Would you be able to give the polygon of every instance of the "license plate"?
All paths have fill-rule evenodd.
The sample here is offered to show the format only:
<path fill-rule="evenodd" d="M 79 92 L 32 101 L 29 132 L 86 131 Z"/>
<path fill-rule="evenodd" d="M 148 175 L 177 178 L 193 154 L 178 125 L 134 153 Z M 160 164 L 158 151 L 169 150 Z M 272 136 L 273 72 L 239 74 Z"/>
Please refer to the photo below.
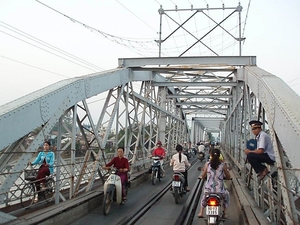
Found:
<path fill-rule="evenodd" d="M 206 215 L 218 215 L 219 213 L 219 207 L 217 206 L 207 206 L 206 211 Z"/>
<path fill-rule="evenodd" d="M 180 187 L 180 181 L 172 181 L 172 186 L 175 187 Z"/>

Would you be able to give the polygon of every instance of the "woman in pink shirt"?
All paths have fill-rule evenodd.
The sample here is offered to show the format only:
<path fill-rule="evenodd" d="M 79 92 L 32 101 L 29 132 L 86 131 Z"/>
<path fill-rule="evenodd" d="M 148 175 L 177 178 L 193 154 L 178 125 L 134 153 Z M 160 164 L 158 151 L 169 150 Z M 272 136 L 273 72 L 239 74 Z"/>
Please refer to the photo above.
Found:
<path fill-rule="evenodd" d="M 173 171 L 175 172 L 179 172 L 183 174 L 185 179 L 185 183 L 184 185 L 186 189 L 186 191 L 190 191 L 189 187 L 188 186 L 188 176 L 186 168 L 190 166 L 190 164 L 187 158 L 187 156 L 182 153 L 183 149 L 182 145 L 178 144 L 176 147 L 177 153 L 173 155 L 170 162 L 170 166 L 173 166 Z"/>

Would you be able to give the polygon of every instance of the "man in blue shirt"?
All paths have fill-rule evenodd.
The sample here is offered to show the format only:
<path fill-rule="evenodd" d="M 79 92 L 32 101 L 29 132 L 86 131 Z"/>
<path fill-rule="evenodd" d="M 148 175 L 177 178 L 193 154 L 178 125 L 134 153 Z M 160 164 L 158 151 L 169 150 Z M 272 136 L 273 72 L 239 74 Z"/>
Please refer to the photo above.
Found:
<path fill-rule="evenodd" d="M 252 132 L 255 136 L 255 138 L 257 141 L 257 149 L 253 150 L 247 149 L 244 150 L 244 152 L 247 156 L 247 158 L 249 162 L 253 168 L 260 178 L 261 181 L 270 171 L 267 168 L 263 163 L 268 163 L 266 164 L 273 165 L 275 162 L 275 156 L 273 147 L 270 136 L 263 131 L 261 127 L 262 123 L 259 121 L 253 120 L 248 123 L 251 127 Z"/>

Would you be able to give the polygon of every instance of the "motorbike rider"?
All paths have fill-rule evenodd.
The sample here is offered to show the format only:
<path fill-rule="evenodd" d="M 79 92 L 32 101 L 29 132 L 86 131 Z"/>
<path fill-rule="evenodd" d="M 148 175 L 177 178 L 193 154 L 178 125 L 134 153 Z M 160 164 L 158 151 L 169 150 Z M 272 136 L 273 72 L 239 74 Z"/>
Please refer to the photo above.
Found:
<path fill-rule="evenodd" d="M 122 147 L 118 147 L 117 152 L 118 156 L 114 157 L 111 161 L 104 166 L 103 165 L 103 169 L 107 169 L 106 170 L 110 169 L 111 166 L 114 166 L 117 170 L 116 174 L 121 177 L 122 191 L 122 197 L 123 201 L 126 201 L 127 199 L 127 195 L 126 197 L 124 186 L 128 180 L 129 163 L 127 158 L 124 157 L 124 148 Z"/>
<path fill-rule="evenodd" d="M 153 150 L 152 155 L 152 156 L 156 156 L 160 157 L 160 162 L 161 176 L 164 177 L 164 174 L 165 172 L 163 168 L 163 161 L 164 163 L 163 159 L 164 159 L 166 155 L 165 150 L 162 146 L 162 142 L 159 140 L 156 145 L 157 147 Z"/>
<path fill-rule="evenodd" d="M 201 142 L 199 146 L 198 147 L 198 153 L 203 152 L 204 153 L 205 148 L 204 143 Z"/>
<path fill-rule="evenodd" d="M 191 166 L 186 156 L 182 153 L 183 149 L 182 145 L 178 144 L 176 147 L 177 153 L 173 155 L 170 161 L 170 166 L 173 166 L 173 171 L 175 172 L 179 172 L 183 174 L 185 179 L 185 181 L 184 186 L 186 191 L 190 191 L 189 187 L 188 186 L 188 174 L 186 168 Z"/>
<path fill-rule="evenodd" d="M 223 218 L 227 218 L 228 216 L 226 213 L 227 207 L 228 209 L 230 199 L 229 192 L 225 189 L 224 184 L 224 177 L 225 175 L 226 179 L 230 179 L 230 174 L 225 163 L 221 161 L 220 160 L 220 154 L 221 154 L 219 149 L 213 149 L 211 152 L 211 157 L 210 161 L 206 163 L 203 170 L 202 177 L 198 177 L 204 180 L 207 176 L 207 179 L 205 185 L 204 193 L 201 202 L 201 206 L 200 211 L 198 215 L 199 218 L 203 218 L 203 211 L 205 206 L 206 208 L 206 200 L 205 198 L 206 194 L 211 193 L 218 193 L 222 195 L 224 207 Z"/>
<path fill-rule="evenodd" d="M 187 156 L 188 160 L 190 157 L 189 151 L 189 147 L 186 141 L 185 141 L 182 147 L 183 147 L 183 153 Z"/>

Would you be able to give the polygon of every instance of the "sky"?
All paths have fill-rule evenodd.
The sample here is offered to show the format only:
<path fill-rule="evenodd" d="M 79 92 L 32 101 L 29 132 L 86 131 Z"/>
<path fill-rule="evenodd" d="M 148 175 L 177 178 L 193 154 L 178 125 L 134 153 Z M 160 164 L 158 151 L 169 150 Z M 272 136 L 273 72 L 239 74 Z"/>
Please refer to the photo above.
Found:
<path fill-rule="evenodd" d="M 300 73 L 298 67 L 298 55 L 300 51 L 300 18 L 299 14 L 300 6 L 299 0 L 186 0 L 49 0 L 0 0 L 0 105 L 7 103 L 37 90 L 65 79 L 116 68 L 118 64 L 118 58 L 145 57 L 158 56 L 158 48 L 154 41 L 159 39 L 160 18 L 158 11 L 161 5 L 164 10 L 173 9 L 206 8 L 207 4 L 211 7 L 235 7 L 240 3 L 243 8 L 242 15 L 242 33 L 246 39 L 242 45 L 242 56 L 257 56 L 257 66 L 279 77 L 289 85 L 296 93 L 300 94 Z M 237 55 L 238 45 L 225 32 L 220 29 L 215 34 L 211 33 L 203 39 L 207 45 L 211 46 L 215 45 L 221 55 Z M 178 56 L 194 39 L 181 29 L 163 44 L 163 56 Z M 188 22 L 185 27 L 193 34 L 198 37 L 205 34 L 214 24 L 207 17 L 199 15 Z M 164 17 L 162 24 L 162 37 L 166 37 L 177 25 Z M 211 10 L 206 13 L 218 22 L 226 17 L 230 10 Z M 182 22 L 191 15 L 192 10 L 179 13 L 175 11 L 169 12 L 178 22 Z M 237 35 L 236 28 L 237 15 L 223 24 L 233 35 Z M 193 56 L 211 54 L 201 45 L 183 56 Z M 222 43 L 216 43 L 222 39 Z"/>

